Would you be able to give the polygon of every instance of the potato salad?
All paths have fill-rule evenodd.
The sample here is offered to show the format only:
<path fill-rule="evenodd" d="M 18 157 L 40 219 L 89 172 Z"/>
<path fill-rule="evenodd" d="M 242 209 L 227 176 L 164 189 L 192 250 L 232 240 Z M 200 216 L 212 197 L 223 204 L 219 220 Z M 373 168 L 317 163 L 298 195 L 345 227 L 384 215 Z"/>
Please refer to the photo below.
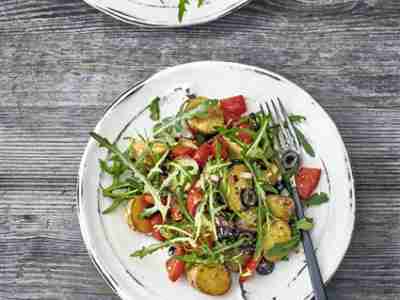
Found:
<path fill-rule="evenodd" d="M 109 214 L 122 205 L 125 212 L 126 224 L 132 230 L 152 237 L 153 241 L 146 246 L 132 250 L 132 259 L 140 259 L 161 250 L 167 251 L 170 257 L 165 263 L 166 278 L 174 282 L 183 278 L 194 288 L 203 293 L 211 295 L 224 295 L 236 280 L 243 284 L 257 274 L 261 276 L 272 276 L 276 263 L 289 259 L 289 254 L 301 245 L 301 230 L 312 230 L 314 220 L 307 218 L 297 219 L 288 178 L 295 174 L 288 174 L 282 166 L 276 145 L 279 128 L 274 126 L 268 113 L 262 110 L 248 113 L 245 97 L 241 95 L 219 99 L 190 95 L 183 103 L 174 116 L 162 116 L 160 110 L 160 97 L 154 98 L 148 106 L 149 117 L 154 121 L 150 137 L 139 135 L 130 137 L 127 149 L 121 149 L 107 139 L 95 133 L 90 134 L 100 145 L 108 150 L 108 156 L 99 162 L 101 170 L 112 179 L 111 184 L 100 188 L 109 205 L 102 213 Z M 301 165 L 295 177 L 298 192 L 305 206 L 318 205 L 328 201 L 326 193 L 315 193 L 322 170 Z M 289 115 L 305 155 L 315 156 L 314 151 L 298 125 L 306 119 L 298 115 Z"/>

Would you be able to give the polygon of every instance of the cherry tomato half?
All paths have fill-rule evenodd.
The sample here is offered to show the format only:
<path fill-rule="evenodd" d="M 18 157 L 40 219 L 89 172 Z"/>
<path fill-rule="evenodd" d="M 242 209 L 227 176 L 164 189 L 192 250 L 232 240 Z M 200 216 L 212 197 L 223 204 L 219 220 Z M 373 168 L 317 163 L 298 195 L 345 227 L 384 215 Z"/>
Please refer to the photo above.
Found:
<path fill-rule="evenodd" d="M 244 130 L 240 130 L 237 134 L 238 139 L 242 141 L 243 143 L 247 144 L 251 144 L 253 141 L 253 139 L 251 135 L 248 131 Z M 243 123 L 238 126 L 239 128 L 248 129 L 250 128 L 250 124 L 248 123 Z"/>
<path fill-rule="evenodd" d="M 220 106 L 223 111 L 224 119 L 225 123 L 226 123 L 239 120 L 241 115 L 247 111 L 245 100 L 243 96 L 239 95 L 240 96 L 229 97 L 231 98 L 222 99 L 220 102 Z"/>
<path fill-rule="evenodd" d="M 174 159 L 178 157 L 188 156 L 189 157 L 194 157 L 192 156 L 196 153 L 196 149 L 195 148 L 181 145 L 176 145 L 171 151 L 171 157 Z"/>
<path fill-rule="evenodd" d="M 153 197 L 149 194 L 143 194 L 143 196 L 142 197 L 144 202 L 150 205 L 154 205 L 154 201 Z"/>
<path fill-rule="evenodd" d="M 156 239 L 162 241 L 164 241 L 165 240 L 163 236 L 161 234 L 159 229 L 155 228 L 155 225 L 159 225 L 164 223 L 163 222 L 162 217 L 160 213 L 156 213 L 151 217 L 150 222 L 152 226 L 152 236 Z"/>
<path fill-rule="evenodd" d="M 189 213 L 193 216 L 195 216 L 196 211 L 198 204 L 202 201 L 203 195 L 202 191 L 198 188 L 194 187 L 189 191 L 187 201 L 187 209 Z"/>
<path fill-rule="evenodd" d="M 213 139 L 213 141 L 211 145 L 211 156 L 215 158 L 217 154 L 217 146 L 219 143 L 220 150 L 220 154 L 222 159 L 224 160 L 228 158 L 229 150 L 229 146 L 223 136 L 217 136 L 217 137 Z"/>
<path fill-rule="evenodd" d="M 210 144 L 208 143 L 204 143 L 197 149 L 193 156 L 193 159 L 197 162 L 200 167 L 204 167 L 207 162 L 210 155 L 212 155 L 212 148 Z"/>
<path fill-rule="evenodd" d="M 174 257 L 172 257 L 167 260 L 166 265 L 167 270 L 169 279 L 174 282 L 180 278 L 180 276 L 184 273 L 185 269 L 185 264 L 183 261 L 179 260 Z M 175 256 L 180 256 L 184 254 L 184 252 L 183 248 L 179 246 L 175 246 Z"/>
<path fill-rule="evenodd" d="M 297 174 L 295 178 L 297 189 L 298 192 L 301 199 L 306 200 L 311 197 L 312 194 L 319 182 L 321 173 L 321 170 L 317 168 L 311 168 L 301 167 Z"/>
<path fill-rule="evenodd" d="M 239 131 L 237 135 L 238 135 L 238 139 L 244 143 L 247 144 L 251 144 L 253 142 L 253 138 L 252 137 L 249 133 L 243 130 L 242 130 L 240 131 Z"/>
<path fill-rule="evenodd" d="M 253 275 L 256 269 L 259 262 L 259 259 L 254 258 L 250 258 L 245 265 L 241 274 L 240 273 L 239 282 L 242 283 L 244 282 Z"/>

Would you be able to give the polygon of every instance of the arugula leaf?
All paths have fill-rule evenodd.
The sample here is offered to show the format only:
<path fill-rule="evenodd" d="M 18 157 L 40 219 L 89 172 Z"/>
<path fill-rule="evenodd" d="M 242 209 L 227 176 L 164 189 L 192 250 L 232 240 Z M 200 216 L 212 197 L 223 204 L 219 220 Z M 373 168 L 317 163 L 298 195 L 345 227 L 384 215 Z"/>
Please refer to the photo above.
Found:
<path fill-rule="evenodd" d="M 263 184 L 262 185 L 262 186 L 265 192 L 267 192 L 275 194 L 279 194 L 279 192 L 275 187 L 270 184 L 266 183 L 265 183 Z"/>
<path fill-rule="evenodd" d="M 195 219 L 194 217 L 195 235 L 195 240 L 197 240 L 199 238 L 203 224 L 203 215 L 206 203 L 207 202 L 203 201 L 198 205 L 196 212 Z"/>
<path fill-rule="evenodd" d="M 183 215 L 190 223 L 194 223 L 194 219 L 193 218 L 189 213 L 186 207 L 184 200 L 184 194 L 182 188 L 183 187 L 178 187 L 177 190 L 177 202 L 180 210 L 183 214 Z"/>
<path fill-rule="evenodd" d="M 189 2 L 188 0 L 179 0 L 178 9 L 178 18 L 179 22 L 182 22 L 183 17 L 186 11 L 187 11 L 186 6 L 187 4 L 188 6 Z"/>
<path fill-rule="evenodd" d="M 186 237 L 179 237 L 174 239 L 173 239 L 165 241 L 166 242 L 152 244 L 148 246 L 144 246 L 140 249 L 130 254 L 131 257 L 137 257 L 142 258 L 159 250 L 163 248 L 168 247 L 176 243 L 190 242 L 193 239 Z"/>
<path fill-rule="evenodd" d="M 99 163 L 100 169 L 104 172 L 109 173 L 107 174 L 113 175 L 113 168 L 109 166 L 108 165 L 107 161 L 102 159 L 99 159 Z"/>
<path fill-rule="evenodd" d="M 324 192 L 320 192 L 322 193 L 317 193 L 313 195 L 307 200 L 305 201 L 305 205 L 308 207 L 312 206 L 316 206 L 327 202 L 329 201 L 329 196 Z"/>
<path fill-rule="evenodd" d="M 102 214 L 108 214 L 115 210 L 118 207 L 124 202 L 129 200 L 129 198 L 125 198 L 121 197 L 121 198 L 114 199 L 111 205 L 106 208 L 106 209 L 102 211 Z"/>
<path fill-rule="evenodd" d="M 204 3 L 204 0 L 198 0 L 197 7 L 201 7 Z"/>
<path fill-rule="evenodd" d="M 179 112 L 176 116 L 172 117 L 168 117 L 163 119 L 158 123 L 157 123 L 153 129 L 154 136 L 156 136 L 172 127 L 174 128 L 176 132 L 181 132 L 183 129 L 183 121 L 190 119 L 194 117 L 206 117 L 208 113 L 209 108 L 213 106 L 217 105 L 218 101 L 216 100 L 206 100 L 196 107 L 188 111 L 183 111 Z"/>
<path fill-rule="evenodd" d="M 297 229 L 301 229 L 302 230 L 308 231 L 312 229 L 314 225 L 313 220 L 309 218 L 303 218 L 299 220 L 298 220 L 295 225 Z"/>
<path fill-rule="evenodd" d="M 100 147 L 104 147 L 116 155 L 120 160 L 124 164 L 131 170 L 132 170 L 135 176 L 139 180 L 143 183 L 146 191 L 150 193 L 153 197 L 155 203 L 155 207 L 159 210 L 162 216 L 165 221 L 168 210 L 168 206 L 163 204 L 162 204 L 159 192 L 151 183 L 135 166 L 117 147 L 116 145 L 112 144 L 105 138 L 91 131 L 90 135 L 99 143 Z"/>
<path fill-rule="evenodd" d="M 160 109 L 159 105 L 160 99 L 159 97 L 155 97 L 151 102 L 149 106 L 150 114 L 150 118 L 154 121 L 158 121 L 160 118 Z"/>
<path fill-rule="evenodd" d="M 297 127 L 293 126 L 295 132 L 300 144 L 301 144 L 306 153 L 312 157 L 315 157 L 315 153 L 312 147 L 308 142 L 305 136 L 304 135 Z"/>
<path fill-rule="evenodd" d="M 289 116 L 289 120 L 293 123 L 300 123 L 306 120 L 306 118 L 304 116 L 300 115 L 295 115 L 293 114 Z"/>
<path fill-rule="evenodd" d="M 208 208 L 212 226 L 212 232 L 214 236 L 215 240 L 218 240 L 216 225 L 215 217 L 216 213 L 216 211 L 214 208 L 214 191 L 213 186 L 211 183 L 209 187 L 209 192 L 207 193 L 208 201 Z"/>
<path fill-rule="evenodd" d="M 299 245 L 300 241 L 300 237 L 296 236 L 289 241 L 285 243 L 279 243 L 274 245 L 273 248 L 272 248 L 267 251 L 267 255 L 270 256 L 287 256 L 290 252 L 290 251 L 294 249 Z"/>
<path fill-rule="evenodd" d="M 255 139 L 251 146 L 248 149 L 246 153 L 246 156 L 250 156 L 251 158 L 252 153 L 255 152 L 255 151 L 262 140 L 265 136 L 266 130 L 267 132 L 269 122 L 269 118 L 266 117 L 262 119 L 262 123 L 261 127 L 257 132 L 256 138 Z"/>

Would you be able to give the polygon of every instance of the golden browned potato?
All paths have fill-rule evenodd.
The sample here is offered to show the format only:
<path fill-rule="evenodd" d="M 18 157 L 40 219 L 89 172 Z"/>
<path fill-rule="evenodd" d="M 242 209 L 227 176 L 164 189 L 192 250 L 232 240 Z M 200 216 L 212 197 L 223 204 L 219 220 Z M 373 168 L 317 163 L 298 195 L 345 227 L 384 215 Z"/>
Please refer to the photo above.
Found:
<path fill-rule="evenodd" d="M 293 200 L 290 197 L 278 195 L 271 195 L 267 196 L 266 201 L 268 205 L 271 210 L 272 214 L 276 217 L 286 221 L 289 221 L 290 217 L 293 215 L 295 207 Z"/>
<path fill-rule="evenodd" d="M 221 127 L 224 125 L 224 121 L 223 112 L 217 104 L 215 107 L 209 108 L 207 116 L 203 117 L 195 117 L 189 120 L 188 121 L 188 125 L 194 130 L 204 134 L 212 134 L 216 132 L 216 127 Z M 208 98 L 199 96 L 193 99 L 189 99 L 185 107 L 185 111 L 188 111 L 194 109 L 204 101 Z"/>
<path fill-rule="evenodd" d="M 280 175 L 280 171 L 277 165 L 275 164 L 271 164 L 267 170 L 265 172 L 265 176 L 267 183 L 272 184 L 270 185 L 275 185 L 278 181 L 281 174 Z"/>
<path fill-rule="evenodd" d="M 240 252 L 239 248 L 237 251 L 234 251 L 230 254 L 227 255 L 231 258 L 231 257 L 237 256 L 237 257 L 237 262 L 234 262 L 230 260 L 226 262 L 225 261 L 225 265 L 229 271 L 237 273 L 240 272 L 240 265 L 243 266 L 252 256 L 252 255 L 248 253 L 244 253 L 239 256 L 236 255 L 238 255 Z"/>
<path fill-rule="evenodd" d="M 190 269 L 187 273 L 187 278 L 189 282 L 193 287 L 206 294 L 213 295 L 222 295 L 226 293 L 230 288 L 231 284 L 231 277 L 229 271 L 222 265 L 209 266 L 205 265 L 196 265 Z"/>
<path fill-rule="evenodd" d="M 179 145 L 192 148 L 195 149 L 199 148 L 198 147 L 197 145 L 193 140 L 185 138 L 181 138 L 180 140 L 179 138 L 178 145 Z"/>
<path fill-rule="evenodd" d="M 229 207 L 234 211 L 239 212 L 243 210 L 241 199 L 241 191 L 252 186 L 252 178 L 245 178 L 250 173 L 247 167 L 243 164 L 235 164 L 231 169 L 228 175 L 228 189 L 226 195 Z"/>
<path fill-rule="evenodd" d="M 152 230 L 152 225 L 150 221 L 150 219 L 145 218 L 141 218 L 140 215 L 144 210 L 145 208 L 149 206 L 144 200 L 144 196 L 137 196 L 131 200 L 128 205 L 127 217 L 127 221 L 130 228 L 134 230 L 136 230 L 143 233 L 150 233 Z"/>
<path fill-rule="evenodd" d="M 155 143 L 150 146 L 151 148 L 148 155 L 146 155 L 145 162 L 147 165 L 151 165 L 155 163 L 154 160 L 154 155 L 160 155 L 164 154 L 167 150 L 168 149 L 166 145 L 162 143 Z M 145 149 L 146 148 L 146 144 L 144 142 L 140 141 L 136 141 L 131 144 L 132 149 L 131 154 L 132 152 L 132 158 L 134 159 L 138 159 Z"/>
<path fill-rule="evenodd" d="M 257 224 L 257 208 L 253 207 L 255 208 L 251 208 L 245 211 L 239 212 L 238 213 L 240 216 L 240 224 L 238 224 L 239 227 L 243 229 L 250 230 L 256 230 Z"/>
<path fill-rule="evenodd" d="M 269 261 L 274 262 L 281 260 L 284 256 L 268 256 L 267 252 L 274 247 L 275 244 L 284 243 L 290 241 L 292 236 L 290 227 L 288 223 L 284 221 L 280 220 L 275 220 L 268 228 L 267 224 L 266 227 L 263 247 L 264 251 L 264 258 Z"/>
<path fill-rule="evenodd" d="M 236 143 L 232 141 L 227 138 L 225 139 L 229 147 L 229 154 L 230 158 L 235 159 L 241 158 L 240 157 L 241 151 L 242 149 L 239 144 Z"/>

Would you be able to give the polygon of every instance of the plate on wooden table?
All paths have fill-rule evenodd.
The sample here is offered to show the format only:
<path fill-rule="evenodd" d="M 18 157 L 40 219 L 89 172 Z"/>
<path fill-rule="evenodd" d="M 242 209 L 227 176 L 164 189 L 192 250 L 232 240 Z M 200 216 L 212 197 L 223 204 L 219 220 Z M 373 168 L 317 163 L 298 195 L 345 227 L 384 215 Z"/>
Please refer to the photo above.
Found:
<path fill-rule="evenodd" d="M 283 101 L 289 112 L 306 116 L 306 121 L 301 128 L 317 154 L 314 158 L 305 156 L 305 165 L 319 165 L 323 171 L 317 192 L 326 192 L 330 198 L 329 202 L 317 207 L 309 208 L 306 214 L 314 219 L 316 225 L 312 231 L 312 236 L 324 281 L 327 282 L 335 273 L 349 246 L 354 226 L 355 212 L 354 183 L 348 155 L 341 137 L 334 123 L 325 111 L 309 94 L 293 83 L 279 75 L 261 68 L 233 63 L 207 61 L 186 64 L 166 69 L 135 85 L 119 96 L 108 108 L 94 131 L 124 148 L 128 142 L 124 138 L 150 129 L 152 124 L 146 107 L 155 96 L 159 96 L 163 116 L 174 115 L 187 95 L 192 93 L 218 98 L 228 95 L 241 94 L 245 96 L 250 111 L 257 110 L 259 102 L 276 95 Z M 107 181 L 107 176 L 101 172 L 98 161 L 106 156 L 106 151 L 99 148 L 94 140 L 90 138 L 81 161 L 77 194 L 79 219 L 83 238 L 91 258 L 106 281 L 122 299 L 133 299 L 164 300 L 175 299 L 177 294 L 182 299 L 204 300 L 215 298 L 200 293 L 192 289 L 184 279 L 174 283 L 168 281 L 165 269 L 166 251 L 151 255 L 140 260 L 129 256 L 133 251 L 153 242 L 151 238 L 132 231 L 125 222 L 123 207 L 111 214 L 105 215 L 101 213 L 111 202 L 103 197 L 99 187 Z M 289 260 L 277 264 L 274 273 L 266 277 L 260 276 L 250 279 L 244 286 L 245 294 L 236 282 L 227 294 L 217 299 L 244 299 L 248 300 L 265 299 L 280 299 L 303 300 L 312 298 L 312 289 L 303 252 L 291 254 Z"/>
<path fill-rule="evenodd" d="M 222 17 L 249 3 L 252 0 L 226 0 L 222 1 L 212 0 L 83 0 L 87 3 L 97 9 L 115 18 L 125 22 L 139 25 L 155 27 L 183 27 L 207 23 Z"/>

